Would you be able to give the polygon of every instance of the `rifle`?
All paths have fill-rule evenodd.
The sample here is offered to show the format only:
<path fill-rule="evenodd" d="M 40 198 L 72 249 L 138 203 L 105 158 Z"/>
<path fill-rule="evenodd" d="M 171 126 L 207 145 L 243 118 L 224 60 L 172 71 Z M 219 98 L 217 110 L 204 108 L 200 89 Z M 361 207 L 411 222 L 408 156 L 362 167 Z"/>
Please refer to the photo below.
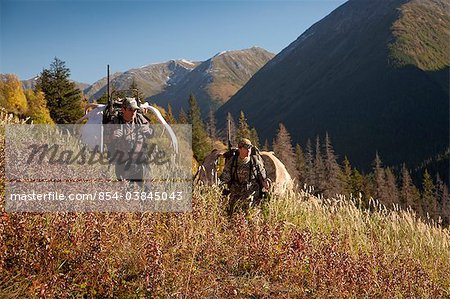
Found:
<path fill-rule="evenodd" d="M 253 163 L 256 169 L 256 175 L 257 181 L 259 188 L 259 197 L 260 197 L 262 201 L 267 201 L 267 203 L 270 199 L 270 197 L 269 190 L 263 191 L 264 189 L 265 182 L 270 181 L 267 177 L 265 178 L 263 177 L 261 169 L 259 164 L 257 161 L 257 157 L 261 157 L 259 153 L 259 149 L 255 147 L 252 147 L 251 158 L 251 170 L 253 167 Z M 258 161 L 261 161 L 261 158 L 258 158 Z M 250 175 L 249 180 L 251 176 L 252 175 Z"/>
<path fill-rule="evenodd" d="M 110 94 L 110 67 L 108 63 L 107 68 L 107 89 L 108 105 L 109 115 L 113 115 L 113 102 L 112 98 Z"/>

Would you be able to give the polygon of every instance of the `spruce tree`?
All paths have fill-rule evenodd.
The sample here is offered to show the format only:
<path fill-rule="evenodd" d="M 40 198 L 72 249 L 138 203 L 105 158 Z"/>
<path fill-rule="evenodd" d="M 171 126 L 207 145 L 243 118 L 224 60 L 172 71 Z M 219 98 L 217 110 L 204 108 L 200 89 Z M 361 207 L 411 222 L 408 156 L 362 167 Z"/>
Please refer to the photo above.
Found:
<path fill-rule="evenodd" d="M 352 183 L 352 168 L 350 162 L 346 156 L 344 157 L 343 166 L 342 177 L 341 181 L 343 182 L 343 193 L 348 196 L 352 195 L 351 194 L 355 196 L 354 190 L 353 192 L 351 181 Z"/>
<path fill-rule="evenodd" d="M 165 117 L 165 121 L 166 119 L 167 123 L 172 124 L 176 124 L 177 122 L 173 114 L 171 105 L 169 104 L 168 103 L 167 111 Z"/>
<path fill-rule="evenodd" d="M 102 96 L 96 100 L 94 101 L 98 104 L 102 104 L 107 105 L 108 103 L 108 95 L 106 91 L 102 94 Z"/>
<path fill-rule="evenodd" d="M 306 144 L 305 157 L 305 166 L 306 170 L 305 183 L 309 186 L 313 186 L 315 182 L 315 177 L 314 156 L 314 152 L 312 146 L 311 140 L 309 139 L 308 139 Z"/>
<path fill-rule="evenodd" d="M 449 194 L 448 195 L 448 190 L 446 186 L 442 180 L 437 172 L 436 176 L 435 195 L 434 193 L 435 200 L 437 207 L 437 213 L 442 219 L 444 225 L 444 221 L 448 226 L 448 218 L 449 214 L 446 210 L 446 206 Z"/>
<path fill-rule="evenodd" d="M 264 151 L 270 151 L 270 148 L 269 143 L 267 139 L 265 139 L 264 145 L 262 149 Z"/>
<path fill-rule="evenodd" d="M 411 207 L 419 216 L 423 215 L 422 212 L 422 206 L 420 200 L 420 195 L 417 189 L 414 185 L 411 178 L 410 174 L 405 164 L 403 164 L 401 172 L 402 183 L 400 196 L 402 205 L 406 208 Z"/>
<path fill-rule="evenodd" d="M 443 220 L 443 225 L 445 226 L 449 226 L 450 224 L 450 198 L 448 186 L 444 184 L 443 187 L 443 188 L 442 209 L 441 216 Z"/>
<path fill-rule="evenodd" d="M 444 184 L 441 178 L 440 177 L 439 173 L 437 173 L 436 176 L 435 194 L 435 199 L 438 206 L 438 207 L 442 207 L 442 188 Z"/>
<path fill-rule="evenodd" d="M 206 157 L 212 149 L 210 141 L 206 132 L 204 124 L 201 117 L 201 112 L 196 100 L 195 96 L 191 94 L 189 98 L 189 119 L 192 126 L 192 146 L 195 159 L 200 162 Z"/>
<path fill-rule="evenodd" d="M 238 141 L 237 140 L 237 131 L 235 122 L 233 117 L 230 112 L 228 112 L 227 117 L 227 122 L 225 132 L 224 141 L 225 139 L 225 144 L 228 144 L 227 136 L 228 132 L 228 124 L 230 125 L 230 129 L 229 127 L 230 132 L 231 142 L 232 146 L 236 146 Z"/>
<path fill-rule="evenodd" d="M 207 128 L 207 132 L 209 136 L 213 141 L 217 139 L 216 126 L 216 122 L 214 112 L 212 108 L 210 107 L 209 113 L 208 116 Z"/>
<path fill-rule="evenodd" d="M 362 174 L 355 168 L 353 168 L 351 174 L 351 179 L 350 184 L 353 196 L 355 197 L 359 197 L 360 194 L 363 195 L 365 194 L 364 189 L 364 178 Z"/>
<path fill-rule="evenodd" d="M 447 227 L 450 223 L 450 198 L 448 188 L 441 179 L 438 173 L 436 176 L 436 181 L 435 194 L 436 202 L 438 206 L 439 210 L 439 215 L 442 219 L 442 224 Z"/>
<path fill-rule="evenodd" d="M 258 148 L 260 147 L 259 138 L 256 128 L 252 128 L 250 131 L 250 138 L 249 138 L 254 146 Z"/>
<path fill-rule="evenodd" d="M 295 161 L 295 154 L 293 149 L 290 135 L 285 126 L 280 122 L 278 132 L 276 138 L 273 142 L 273 150 L 275 154 L 285 166 L 287 170 L 293 179 L 297 178 L 297 171 Z"/>
<path fill-rule="evenodd" d="M 337 158 L 334 152 L 329 135 L 326 132 L 324 148 L 325 153 L 324 158 L 324 170 L 325 168 L 324 176 L 326 184 L 325 185 L 325 196 L 330 197 L 336 194 L 343 194 L 342 182 L 341 180 L 342 176 L 342 172 L 337 162 Z"/>
<path fill-rule="evenodd" d="M 245 115 L 243 111 L 242 112 L 241 110 L 238 124 L 237 135 L 237 140 L 244 138 L 250 139 L 250 130 L 249 126 L 246 121 Z"/>
<path fill-rule="evenodd" d="M 425 170 L 423 177 L 423 181 L 422 186 L 423 190 L 422 195 L 422 208 L 425 216 L 426 215 L 428 214 L 431 218 L 435 218 L 435 217 L 437 213 L 437 207 L 435 199 L 435 187 L 432 179 L 430 174 L 429 174 L 427 170 Z"/>
<path fill-rule="evenodd" d="M 139 100 L 138 104 L 139 103 L 143 103 L 144 101 L 145 96 L 144 95 L 140 89 L 134 77 L 133 77 L 129 87 L 129 89 L 133 91 L 133 97 L 137 97 L 136 101 L 137 100 Z"/>
<path fill-rule="evenodd" d="M 296 144 L 295 150 L 296 162 L 296 169 L 298 174 L 298 178 L 297 176 L 299 186 L 302 188 L 306 182 L 306 168 L 305 159 L 302 148 L 299 144 Z"/>
<path fill-rule="evenodd" d="M 376 152 L 375 161 L 374 159 L 373 166 L 373 170 L 374 174 L 373 178 L 374 188 L 374 198 L 378 200 L 383 204 L 387 204 L 386 188 L 386 184 L 385 171 L 382 165 L 382 162 L 378 154 L 378 152 Z"/>
<path fill-rule="evenodd" d="M 318 135 L 316 138 L 315 154 L 314 163 L 314 184 L 317 194 L 322 194 L 326 188 L 325 175 L 325 168 L 322 156 L 320 141 L 320 137 Z"/>
<path fill-rule="evenodd" d="M 393 205 L 394 204 L 399 202 L 399 193 L 397 185 L 397 180 L 391 168 L 387 167 L 385 170 L 385 199 L 383 203 L 388 207 L 392 207 Z"/>
<path fill-rule="evenodd" d="M 41 73 L 36 86 L 37 90 L 44 92 L 50 114 L 55 123 L 60 124 L 70 124 L 74 123 L 83 116 L 82 99 L 81 92 L 74 83 L 69 80 L 70 73 L 69 69 L 65 66 L 65 62 L 55 57 L 54 61 L 51 64 L 49 69 L 44 69 Z"/>
<path fill-rule="evenodd" d="M 181 108 L 179 113 L 178 122 L 180 124 L 189 124 L 189 118 L 187 114 L 186 113 L 183 108 Z"/>

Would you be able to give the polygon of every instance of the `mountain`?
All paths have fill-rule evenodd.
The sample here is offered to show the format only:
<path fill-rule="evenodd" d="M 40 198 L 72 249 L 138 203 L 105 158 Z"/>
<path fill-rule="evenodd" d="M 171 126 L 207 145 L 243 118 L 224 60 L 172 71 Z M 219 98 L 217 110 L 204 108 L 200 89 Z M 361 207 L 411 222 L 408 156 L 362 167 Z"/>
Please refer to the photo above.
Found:
<path fill-rule="evenodd" d="M 110 88 L 119 90 L 122 89 L 128 89 L 133 80 L 136 82 L 138 87 L 142 92 L 145 97 L 148 97 L 161 92 L 168 86 L 178 83 L 185 75 L 193 70 L 198 64 L 197 62 L 192 62 L 185 60 L 170 60 L 170 61 L 163 63 L 150 64 L 139 68 L 131 69 L 125 72 L 119 72 L 115 73 L 110 76 Z M 85 89 L 85 95 L 91 100 L 99 99 L 106 91 L 107 77 L 101 79 Z"/>
<path fill-rule="evenodd" d="M 254 75 L 244 87 L 217 111 L 217 120 L 223 125 L 228 111 L 237 119 L 240 110 L 244 111 L 250 125 L 255 126 L 262 140 L 273 138 L 281 121 L 292 135 L 293 142 L 297 142 L 304 146 L 308 138 L 314 140 L 317 135 L 323 137 L 327 131 L 332 139 L 336 152 L 347 156 L 354 165 L 365 170 L 369 170 L 377 150 L 386 165 L 393 165 L 405 162 L 411 167 L 449 148 L 449 118 L 450 14 L 450 2 L 442 0 L 379 0 L 375 1 L 359 0 L 350 0 L 311 27 Z"/>
<path fill-rule="evenodd" d="M 149 98 L 150 101 L 165 107 L 170 103 L 174 111 L 177 112 L 182 108 L 187 112 L 188 106 L 188 99 L 190 94 L 194 94 L 203 113 L 206 115 L 211 107 L 214 111 L 229 99 L 233 95 L 263 66 L 275 55 L 259 47 L 253 47 L 249 49 L 234 51 L 224 51 L 205 61 L 199 65 L 191 72 L 187 74 L 178 82 L 167 87 L 164 91 Z"/>
<path fill-rule="evenodd" d="M 27 80 L 23 80 L 21 81 L 23 89 L 34 89 L 36 85 L 37 81 L 37 80 L 39 77 L 40 76 L 36 76 L 32 78 Z M 79 82 L 75 81 L 71 81 L 75 83 L 78 88 L 82 91 L 86 89 L 85 88 L 89 87 L 89 84 Z"/>

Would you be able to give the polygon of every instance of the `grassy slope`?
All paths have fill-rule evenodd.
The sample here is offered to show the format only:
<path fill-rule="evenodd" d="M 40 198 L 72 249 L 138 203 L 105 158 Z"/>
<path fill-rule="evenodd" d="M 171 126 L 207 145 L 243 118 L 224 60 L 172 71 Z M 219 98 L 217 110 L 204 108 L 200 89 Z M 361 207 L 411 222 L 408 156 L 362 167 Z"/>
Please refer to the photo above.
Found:
<path fill-rule="evenodd" d="M 450 34 L 450 2 L 443 0 L 415 0 L 406 4 L 401 7 L 401 17 L 392 25 L 392 31 L 396 41 L 390 45 L 391 57 L 395 63 L 402 66 L 407 65 L 414 65 L 425 71 L 436 71 L 450 65 L 450 46 L 449 42 Z"/>
<path fill-rule="evenodd" d="M 212 62 L 214 71 L 212 74 L 212 81 L 207 90 L 210 95 L 212 100 L 218 102 L 220 105 L 224 103 L 232 96 L 243 86 L 247 83 L 250 78 L 263 66 L 271 59 L 275 56 L 271 53 L 261 48 L 251 48 L 251 49 L 236 51 L 230 51 L 217 57 L 213 58 Z"/>
<path fill-rule="evenodd" d="M 177 214 L 118 214 L 2 214 L 0 224 L 1 239 L 0 264 L 0 297 L 6 298 L 42 296 L 62 298 L 78 295 L 112 296 L 123 298 L 173 297 L 196 298 L 212 297 L 265 298 L 307 297 L 384 298 L 442 298 L 450 294 L 450 231 L 422 223 L 406 212 L 387 212 L 372 205 L 374 212 L 361 211 L 348 201 L 316 199 L 303 192 L 274 200 L 263 213 L 255 209 L 246 217 L 241 214 L 229 220 L 223 213 L 224 207 L 220 199 L 220 190 L 216 188 L 197 188 L 194 192 L 193 213 Z"/>

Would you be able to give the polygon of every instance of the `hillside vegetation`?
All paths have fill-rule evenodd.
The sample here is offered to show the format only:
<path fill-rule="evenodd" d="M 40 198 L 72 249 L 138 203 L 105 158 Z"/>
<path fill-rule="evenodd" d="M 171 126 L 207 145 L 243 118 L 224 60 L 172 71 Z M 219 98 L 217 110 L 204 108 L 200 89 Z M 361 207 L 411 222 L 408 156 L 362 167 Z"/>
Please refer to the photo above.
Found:
<path fill-rule="evenodd" d="M 396 63 L 402 66 L 410 64 L 416 66 L 425 71 L 436 71 L 450 65 L 450 46 L 449 42 L 450 34 L 450 2 L 443 0 L 415 0 L 406 4 L 401 7 L 401 16 L 397 21 L 393 23 L 392 28 L 395 41 L 390 48 L 391 56 Z"/>
<path fill-rule="evenodd" d="M 308 141 L 327 133 L 333 137 L 336 152 L 348 157 L 357 168 L 365 172 L 369 172 L 375 151 L 381 154 L 386 165 L 398 166 L 404 163 L 411 169 L 426 160 L 449 149 L 449 68 L 450 6 L 449 1 L 437 0 L 349 0 L 309 28 L 261 69 L 232 97 L 218 109 L 216 116 L 219 126 L 224 126 L 229 112 L 236 119 L 241 111 L 245 112 L 249 123 L 256 128 L 261 139 L 272 139 L 279 123 L 283 123 L 292 135 L 293 142 L 305 147 Z"/>
<path fill-rule="evenodd" d="M 130 213 L 112 214 L 2 214 L 0 225 L 2 240 L 0 267 L 1 271 L 0 297 L 7 298 L 42 296 L 60 298 L 75 296 L 87 296 L 133 298 L 167 297 L 180 298 L 230 297 L 245 298 L 285 298 L 289 297 L 342 298 L 443 298 L 450 294 L 450 238 L 449 231 L 415 220 L 413 213 L 399 211 L 388 212 L 373 205 L 373 212 L 359 210 L 353 202 L 342 200 L 323 200 L 301 193 L 275 199 L 263 213 L 256 209 L 246 216 L 240 214 L 231 219 L 226 218 L 217 188 L 199 188 L 194 191 L 193 212 L 183 214 L 134 214 Z"/>
<path fill-rule="evenodd" d="M 251 209 L 248 214 L 238 214 L 230 219 L 225 214 L 226 200 L 222 197 L 220 188 L 196 186 L 193 193 L 193 210 L 188 213 L 6 213 L 4 209 L 5 198 L 2 182 L 0 208 L 0 298 L 42 297 L 50 298 L 96 297 L 139 298 L 286 298 L 290 297 L 337 298 L 443 298 L 450 295 L 450 232 L 434 224 L 425 224 L 409 211 L 388 211 L 376 202 L 370 201 L 367 209 L 360 209 L 362 199 L 349 200 L 342 197 L 327 199 L 314 197 L 306 190 L 275 198 L 261 209 Z M 1 114 L 1 124 L 21 122 Z M 0 152 L 3 153 L 4 136 L 2 131 Z M 4 169 L 4 154 L 0 158 L 0 168 Z"/>

